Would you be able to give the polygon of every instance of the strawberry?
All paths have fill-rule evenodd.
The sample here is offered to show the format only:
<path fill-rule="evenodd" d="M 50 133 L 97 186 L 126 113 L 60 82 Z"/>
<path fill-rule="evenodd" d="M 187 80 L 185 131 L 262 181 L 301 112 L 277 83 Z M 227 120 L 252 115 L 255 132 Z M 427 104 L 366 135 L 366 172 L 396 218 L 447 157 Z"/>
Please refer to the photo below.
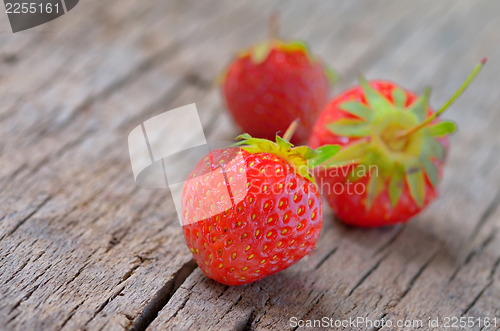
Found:
<path fill-rule="evenodd" d="M 212 151 L 198 163 L 184 184 L 182 196 L 182 218 L 184 236 L 195 261 L 203 272 L 210 278 L 227 285 L 238 285 L 251 283 L 287 268 L 312 251 L 318 239 L 322 225 L 322 201 L 310 169 L 339 151 L 339 146 L 324 146 L 315 151 L 306 146 L 294 147 L 288 141 L 277 136 L 275 143 L 268 140 L 253 138 L 246 133 L 238 137 L 240 146 Z"/>
<path fill-rule="evenodd" d="M 338 144 L 344 147 L 342 151 L 329 161 L 316 169 L 315 173 L 326 199 L 338 218 L 348 224 L 366 227 L 382 226 L 406 221 L 426 207 L 438 195 L 437 186 L 442 175 L 442 171 L 448 149 L 447 135 L 455 131 L 455 124 L 448 121 L 440 121 L 438 118 L 465 89 L 480 70 L 486 59 L 482 60 L 469 77 L 448 102 L 435 113 L 428 105 L 429 89 L 421 97 L 388 81 L 373 81 L 369 83 L 361 76 L 361 85 L 348 90 L 331 101 L 320 115 L 314 128 L 309 143 L 313 148 L 326 144 Z"/>
<path fill-rule="evenodd" d="M 334 73 L 322 64 L 322 62 L 311 54 L 304 43 L 300 41 L 286 42 L 273 37 L 266 41 L 241 51 L 234 61 L 228 66 L 222 79 L 222 93 L 227 107 L 235 121 L 245 132 L 257 137 L 272 139 L 279 132 L 284 132 L 293 120 L 300 118 L 300 124 L 292 142 L 299 143 L 307 141 L 318 114 L 328 101 L 329 87 L 329 79 L 334 80 Z"/>

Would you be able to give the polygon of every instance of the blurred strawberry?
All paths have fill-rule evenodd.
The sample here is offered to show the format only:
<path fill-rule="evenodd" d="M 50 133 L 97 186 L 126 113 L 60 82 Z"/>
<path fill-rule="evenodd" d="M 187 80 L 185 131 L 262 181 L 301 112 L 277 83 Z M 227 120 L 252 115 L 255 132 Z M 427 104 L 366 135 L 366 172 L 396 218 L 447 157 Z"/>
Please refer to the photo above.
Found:
<path fill-rule="evenodd" d="M 427 206 L 437 195 L 437 186 L 442 174 L 442 169 L 448 149 L 447 135 L 455 131 L 456 127 L 454 123 L 437 119 L 465 89 L 480 70 L 486 59 L 483 59 L 464 83 L 444 106 L 434 113 L 428 105 L 429 89 L 423 96 L 419 97 L 393 83 L 385 81 L 373 81 L 369 83 L 361 77 L 361 85 L 348 90 L 332 100 L 318 118 L 309 142 L 313 148 L 326 144 L 338 144 L 344 147 L 333 159 L 316 169 L 317 179 L 324 195 L 337 217 L 348 224 L 367 227 L 387 225 L 406 221 Z"/>
<path fill-rule="evenodd" d="M 273 37 L 266 41 L 239 52 L 236 58 L 225 71 L 222 80 L 222 92 L 227 106 L 237 124 L 246 132 L 257 137 L 272 139 L 279 132 L 284 132 L 293 120 L 300 119 L 300 124 L 292 141 L 294 143 L 301 143 L 307 141 L 318 114 L 328 101 L 329 87 L 329 79 L 334 80 L 334 73 L 325 66 L 321 61 L 311 54 L 304 43 L 300 41 L 286 42 Z"/>

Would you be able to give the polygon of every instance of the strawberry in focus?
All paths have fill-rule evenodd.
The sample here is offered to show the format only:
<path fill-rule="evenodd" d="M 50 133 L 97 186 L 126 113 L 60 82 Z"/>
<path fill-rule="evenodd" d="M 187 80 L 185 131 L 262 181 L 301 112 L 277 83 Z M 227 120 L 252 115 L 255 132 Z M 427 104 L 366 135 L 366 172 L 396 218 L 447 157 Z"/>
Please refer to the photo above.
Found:
<path fill-rule="evenodd" d="M 339 150 L 339 146 L 324 146 L 315 151 L 306 146 L 294 147 L 288 141 L 277 136 L 275 142 L 254 138 L 247 134 L 239 136 L 239 147 L 235 147 L 213 151 L 199 162 L 184 184 L 182 199 L 183 232 L 194 259 L 202 271 L 210 278 L 227 285 L 241 285 L 256 281 L 287 268 L 312 251 L 318 239 L 322 225 L 322 201 L 310 169 L 327 160 Z"/>
<path fill-rule="evenodd" d="M 340 144 L 343 150 L 331 160 L 315 170 L 316 176 L 323 194 L 337 217 L 344 222 L 353 225 L 365 227 L 383 226 L 407 221 L 422 210 L 438 195 L 437 186 L 442 176 L 442 172 L 449 146 L 447 136 L 455 131 L 456 127 L 454 123 L 447 121 L 441 121 L 437 118 L 455 101 L 479 72 L 486 60 L 484 58 L 453 96 L 436 113 L 428 105 L 429 89 L 421 97 L 388 81 L 373 81 L 369 83 L 361 76 L 361 85 L 348 90 L 331 101 L 320 115 L 314 128 L 309 143 L 313 148 L 326 144 Z"/>
<path fill-rule="evenodd" d="M 270 39 L 240 52 L 236 59 L 228 66 L 222 80 L 222 93 L 228 109 L 236 122 L 244 131 L 256 137 L 271 139 L 279 132 L 284 132 L 293 120 L 300 119 L 300 124 L 293 138 L 292 143 L 301 143 L 307 141 L 318 114 L 328 101 L 329 87 L 329 80 L 334 80 L 334 73 L 325 66 L 321 61 L 311 54 L 304 43 L 300 41 L 286 42 L 271 36 Z"/>

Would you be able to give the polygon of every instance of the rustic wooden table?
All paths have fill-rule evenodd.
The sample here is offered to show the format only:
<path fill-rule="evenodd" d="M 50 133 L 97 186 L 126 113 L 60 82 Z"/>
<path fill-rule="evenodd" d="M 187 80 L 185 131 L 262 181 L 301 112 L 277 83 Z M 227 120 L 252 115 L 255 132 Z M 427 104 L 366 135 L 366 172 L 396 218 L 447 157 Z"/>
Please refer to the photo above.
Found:
<path fill-rule="evenodd" d="M 277 330 L 294 328 L 289 319 L 312 320 L 325 316 L 337 320 L 353 318 L 422 321 L 426 330 L 428 319 L 462 317 L 498 318 L 497 327 L 477 324 L 471 329 L 493 330 L 500 326 L 500 117 L 499 113 L 500 41 L 500 1 L 274 1 L 112 1 L 87 0 L 57 20 L 31 30 L 12 35 L 5 14 L 0 19 L 0 330 L 87 330 L 240 329 Z M 167 110 L 196 101 L 207 137 L 228 139 L 238 132 L 223 110 L 219 92 L 212 82 L 237 49 L 265 38 L 267 19 L 274 9 L 281 11 L 283 37 L 307 39 L 314 51 L 343 76 L 334 93 L 354 84 L 359 70 L 369 78 L 387 78 L 420 92 L 429 84 L 434 87 L 431 103 L 437 107 L 454 91 L 480 58 L 488 55 L 490 63 L 446 116 L 460 124 L 460 132 L 451 138 L 453 145 L 438 201 L 408 224 L 375 230 L 352 229 L 335 221 L 327 211 L 322 235 L 314 252 L 286 271 L 250 285 L 230 288 L 207 279 L 193 262 L 182 235 L 168 190 L 141 189 L 134 184 L 127 147 L 127 135 L 138 123 Z M 371 329 L 359 325 L 345 329 Z"/>

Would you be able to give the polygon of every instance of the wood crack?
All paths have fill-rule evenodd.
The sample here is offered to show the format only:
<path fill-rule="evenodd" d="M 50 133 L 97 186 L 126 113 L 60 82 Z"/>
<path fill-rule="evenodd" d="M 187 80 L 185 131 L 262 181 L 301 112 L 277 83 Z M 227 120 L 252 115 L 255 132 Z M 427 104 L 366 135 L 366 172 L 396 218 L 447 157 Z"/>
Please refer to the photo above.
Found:
<path fill-rule="evenodd" d="M 74 315 L 79 308 L 85 301 L 86 300 L 82 300 L 72 309 L 68 317 L 64 319 L 59 329 L 62 330 L 64 327 Z"/>
<path fill-rule="evenodd" d="M 472 251 L 467 257 L 465 261 L 464 265 L 468 264 L 472 260 L 472 256 L 481 254 L 486 247 L 490 244 L 495 237 L 496 235 L 496 230 L 493 230 L 488 236 L 481 244 L 478 248 Z"/>
<path fill-rule="evenodd" d="M 7 232 L 2 236 L 0 237 L 0 241 L 7 237 L 11 235 L 15 232 L 25 223 L 32 217 L 42 208 L 53 198 L 49 195 L 31 212 L 24 218 L 14 226 L 14 228 Z"/>
<path fill-rule="evenodd" d="M 354 291 L 362 285 L 374 271 L 378 269 L 378 268 L 386 257 L 390 254 L 388 253 L 384 255 L 368 270 L 354 286 L 350 291 L 346 298 L 350 297 L 354 292 Z"/>
<path fill-rule="evenodd" d="M 22 165 L 18 167 L 15 171 L 10 174 L 7 175 L 0 179 L 1 180 L 3 181 L 4 180 L 7 182 L 7 179 L 11 181 L 15 180 L 18 175 L 27 168 L 27 164 L 25 163 L 22 164 Z M 6 183 L 2 186 L 5 186 L 7 183 Z"/>
<path fill-rule="evenodd" d="M 323 293 L 318 294 L 314 300 L 312 301 L 314 301 L 310 308 L 308 309 L 306 313 L 302 315 L 300 319 L 302 320 L 308 316 L 314 309 L 319 303 L 324 296 L 325 296 L 326 292 L 321 292 Z M 293 331 L 297 330 L 299 326 L 298 326 L 294 328 L 291 330 Z"/>
<path fill-rule="evenodd" d="M 493 266 L 489 277 L 493 280 L 493 278 L 497 271 L 500 266 L 500 256 L 495 262 Z"/>
<path fill-rule="evenodd" d="M 165 201 L 164 197 L 160 194 L 154 196 L 157 199 L 153 199 L 150 200 L 143 206 L 137 211 L 132 219 L 133 221 L 124 228 L 120 228 L 115 231 L 111 234 L 112 237 L 107 246 L 104 253 L 107 253 L 116 246 L 120 244 L 127 235 L 134 225 L 141 221 L 143 218 L 142 216 L 145 211 L 153 212 L 162 205 Z M 132 193 L 124 202 L 130 201 L 133 197 Z M 115 208 L 119 208 L 121 203 L 117 203 Z M 166 217 L 169 217 L 176 214 L 169 213 Z M 133 192 L 138 192 L 137 186 Z M 138 258 L 143 259 L 142 257 L 138 256 Z M 147 241 L 147 239 L 144 240 Z"/>
<path fill-rule="evenodd" d="M 464 310 L 461 316 L 465 316 L 472 308 L 478 301 L 484 293 L 493 283 L 493 282 L 491 279 L 481 290 L 476 296 L 467 306 Z"/>
<path fill-rule="evenodd" d="M 265 316 L 267 312 L 265 308 L 270 301 L 271 297 L 267 291 L 263 288 L 259 286 L 259 291 L 264 292 L 266 296 L 266 300 L 262 306 L 263 310 L 263 312 L 259 314 L 253 308 L 250 315 L 246 321 L 246 323 L 245 324 L 243 320 L 237 325 L 236 329 L 238 329 L 238 327 L 242 330 L 250 330 L 252 329 L 252 325 L 255 325 L 259 323 L 261 319 Z"/>
<path fill-rule="evenodd" d="M 240 295 L 238 295 L 238 297 L 226 311 L 222 316 L 226 316 L 226 314 L 230 312 L 242 299 L 242 296 Z"/>
<path fill-rule="evenodd" d="M 399 227 L 394 234 L 390 237 L 388 241 L 381 246 L 374 252 L 372 256 L 374 257 L 383 251 L 393 243 L 395 242 L 398 237 L 399 237 L 405 228 L 406 227 L 406 223 L 399 226 Z"/>
<path fill-rule="evenodd" d="M 481 297 L 489 287 L 493 285 L 494 281 L 494 275 L 496 274 L 497 270 L 500 265 L 500 256 L 495 262 L 492 267 L 489 275 L 488 276 L 488 281 L 487 283 L 481 290 L 477 295 L 467 306 L 464 310 L 461 316 L 465 316 L 473 307 L 479 300 Z"/>
<path fill-rule="evenodd" d="M 477 236 L 479 232 L 483 227 L 486 222 L 495 211 L 498 206 L 500 203 L 500 191 L 498 191 L 496 195 L 492 201 L 488 206 L 481 216 L 470 237 L 470 240 L 472 240 Z"/>
<path fill-rule="evenodd" d="M 176 44 L 171 44 L 150 57 L 146 58 L 126 74 L 103 89 L 94 95 L 91 95 L 80 104 L 75 106 L 71 113 L 60 126 L 64 126 L 67 122 L 74 121 L 76 115 L 84 114 L 86 109 L 87 109 L 98 101 L 105 99 L 129 83 L 133 81 L 138 77 L 145 74 L 145 72 L 155 64 L 175 54 L 174 50 L 178 48 Z"/>
<path fill-rule="evenodd" d="M 19 300 L 11 307 L 10 312 L 11 313 L 19 307 L 21 303 L 29 299 L 32 295 L 40 286 L 45 284 L 45 283 L 49 281 L 47 279 L 44 283 L 36 285 L 31 289 Z M 47 268 L 33 279 L 31 283 L 34 283 L 42 276 L 52 267 L 51 263 Z"/>
<path fill-rule="evenodd" d="M 89 260 L 89 261 L 79 268 L 75 274 L 66 282 L 64 286 L 67 286 L 77 278 L 82 272 L 85 268 L 91 264 L 92 260 Z M 95 252 L 97 252 L 97 250 L 96 248 L 89 256 L 89 258 L 94 255 Z M 61 285 L 56 291 L 60 289 L 63 285 Z"/>
<path fill-rule="evenodd" d="M 75 139 L 65 144 L 53 153 L 46 156 L 31 168 L 30 170 L 22 179 L 28 178 L 28 176 L 35 174 L 47 164 L 51 162 L 56 161 L 63 155 L 68 151 L 84 142 L 87 137 L 92 133 L 96 131 L 95 129 L 91 128 L 85 131 Z M 4 185 L 2 189 L 6 186 Z"/>
<path fill-rule="evenodd" d="M 119 284 L 120 284 L 124 282 L 131 277 L 138 268 L 147 260 L 143 259 L 140 259 L 139 257 L 140 261 L 139 263 L 135 265 L 130 269 L 122 276 Z"/>
<path fill-rule="evenodd" d="M 252 324 L 256 317 L 255 309 L 252 308 L 246 319 L 241 320 L 237 322 L 234 328 L 235 331 L 248 331 L 252 330 Z"/>
<path fill-rule="evenodd" d="M 183 88 L 185 88 L 185 82 L 181 80 L 181 81 L 175 83 L 168 91 L 165 95 L 144 109 L 136 116 L 132 116 L 122 122 L 118 125 L 118 129 L 122 130 L 138 124 L 151 117 L 157 114 L 159 109 L 163 109 L 166 104 L 170 104 L 173 98 L 180 94 Z"/>
<path fill-rule="evenodd" d="M 396 304 L 393 306 L 395 306 L 405 298 L 406 296 L 411 290 L 418 279 L 423 273 L 435 258 L 437 256 L 438 250 L 436 250 L 431 256 L 420 268 L 410 281 L 408 286 L 403 293 Z"/>
<path fill-rule="evenodd" d="M 188 293 L 177 310 L 176 309 L 175 313 L 167 320 L 170 321 L 176 318 L 179 312 L 183 310 L 185 307 L 190 298 L 192 292 L 188 292 Z"/>
<path fill-rule="evenodd" d="M 338 247 L 335 247 L 329 252 L 318 262 L 314 268 L 314 270 L 316 270 L 320 268 L 333 254 L 337 251 Z"/>
<path fill-rule="evenodd" d="M 85 326 L 89 324 L 99 313 L 103 311 L 106 306 L 111 302 L 122 292 L 126 285 L 124 284 L 115 290 L 111 296 L 104 301 L 94 313 L 92 317 L 83 325 Z M 120 284 L 124 282 L 122 281 L 121 281 Z M 74 314 L 76 311 L 75 309 Z"/>
<path fill-rule="evenodd" d="M 191 274 L 195 270 L 197 266 L 194 260 L 192 259 L 187 262 L 174 274 L 172 279 L 170 280 L 159 290 L 137 318 L 131 329 L 133 331 L 140 331 L 145 330 L 151 324 L 158 314 L 168 303 L 171 298 L 180 286 Z"/>
<path fill-rule="evenodd" d="M 474 256 L 480 255 L 487 246 L 492 242 L 496 235 L 497 230 L 493 230 L 488 236 L 478 247 L 470 251 L 465 260 L 460 266 L 458 266 L 448 280 L 448 283 L 452 282 L 456 277 L 462 268 L 467 265 L 471 262 Z"/>
<path fill-rule="evenodd" d="M 78 211 L 80 207 L 88 205 L 100 197 L 100 196 L 108 187 L 104 186 L 93 192 L 90 197 L 74 205 L 71 210 L 61 215 L 58 219 L 63 219 L 67 218 L 75 212 L 79 212 Z M 92 225 L 104 215 L 106 214 L 112 214 L 118 210 L 121 205 L 129 201 L 133 198 L 133 194 L 138 190 L 136 186 L 129 194 L 124 198 L 120 199 L 112 206 L 105 212 L 100 213 L 89 222 L 89 225 Z M 117 168 L 116 175 L 110 177 L 110 181 L 113 182 L 122 178 L 126 178 L 126 176 L 120 176 L 121 170 L 126 169 L 123 167 Z M 65 231 L 79 221 L 68 221 L 61 228 L 62 231 Z"/>
<path fill-rule="evenodd" d="M 13 279 L 20 273 L 21 273 L 23 269 L 30 263 L 34 263 L 39 259 L 45 254 L 45 250 L 41 251 L 39 255 L 37 256 L 32 260 L 28 260 L 24 263 L 22 264 L 20 268 L 13 273 L 4 283 L 5 284 L 7 284 Z M 36 239 L 35 242 L 37 241 Z"/>
<path fill-rule="evenodd" d="M 55 293 L 59 291 L 62 287 L 66 287 L 76 279 L 81 273 L 85 268 L 91 264 L 91 261 L 90 261 L 86 263 L 81 267 L 80 267 L 74 275 L 65 283 L 61 283 L 53 292 Z M 87 257 L 89 258 L 95 254 L 98 250 L 99 249 L 96 249 L 92 251 L 92 253 Z M 46 301 L 45 299 L 44 302 Z"/>
<path fill-rule="evenodd" d="M 382 314 L 378 320 L 382 320 L 386 318 L 385 317 L 389 314 L 385 313 L 383 314 Z M 380 330 L 383 326 L 379 326 L 381 327 L 377 327 L 372 330 L 376 331 Z"/>

